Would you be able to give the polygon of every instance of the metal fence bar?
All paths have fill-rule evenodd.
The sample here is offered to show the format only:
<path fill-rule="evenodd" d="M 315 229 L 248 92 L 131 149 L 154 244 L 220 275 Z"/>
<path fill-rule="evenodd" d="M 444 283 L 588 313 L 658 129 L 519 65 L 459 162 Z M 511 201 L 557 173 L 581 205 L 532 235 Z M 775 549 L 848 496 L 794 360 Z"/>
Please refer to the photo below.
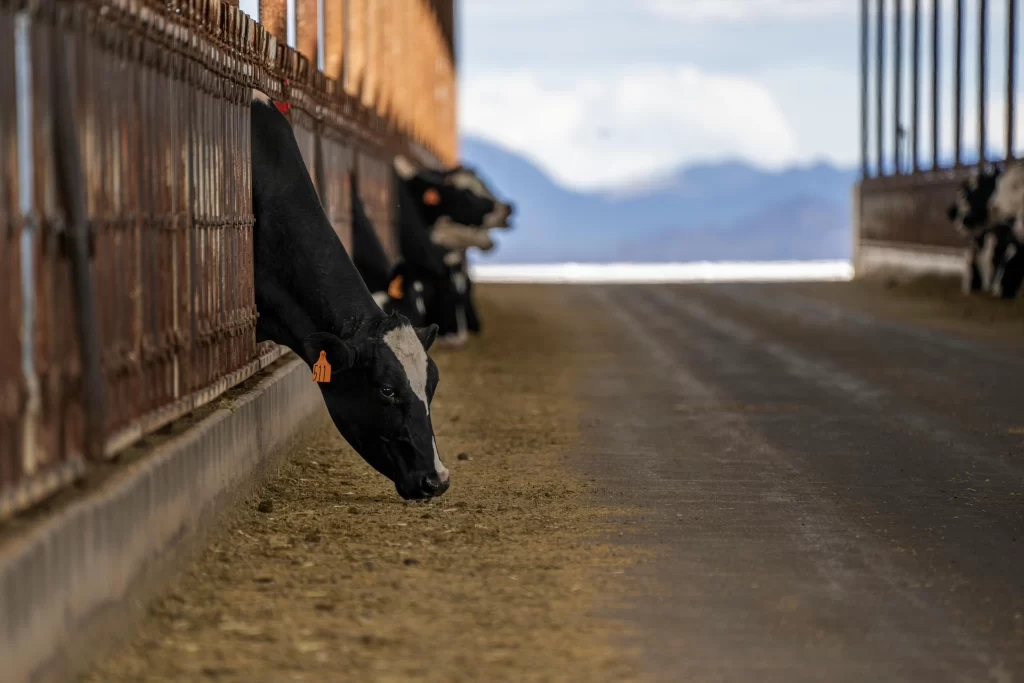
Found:
<path fill-rule="evenodd" d="M 860 120 L 860 156 L 861 176 L 865 178 L 870 176 L 869 163 L 869 112 L 868 97 L 869 65 L 869 33 L 868 28 L 869 0 L 859 0 L 860 6 L 860 71 L 859 76 Z"/>
<path fill-rule="evenodd" d="M 1006 92 L 1006 128 L 1005 132 L 1006 158 L 1012 160 L 1015 156 L 1015 120 L 1016 80 L 1016 46 L 1017 0 L 1007 0 L 1007 69 Z"/>
<path fill-rule="evenodd" d="M 878 0 L 878 8 L 876 29 L 876 155 L 879 175 L 884 175 L 884 170 L 884 65 L 885 33 L 885 0 Z"/>
<path fill-rule="evenodd" d="M 920 85 L 919 81 L 920 67 L 920 0 L 913 0 L 912 17 L 912 81 L 911 112 L 911 167 L 913 172 L 919 171 L 920 106 L 919 108 Z"/>
<path fill-rule="evenodd" d="M 978 17 L 979 23 L 978 32 L 978 155 L 978 163 L 984 163 L 987 157 L 986 142 L 986 114 L 987 70 L 986 66 L 987 48 L 987 0 L 978 0 Z"/>
<path fill-rule="evenodd" d="M 938 169 L 940 165 L 939 146 L 941 121 L 939 108 L 940 98 L 940 81 L 939 77 L 940 65 L 940 13 L 941 7 L 940 0 L 932 0 L 932 23 L 931 64 L 932 68 L 931 89 L 931 123 L 932 169 Z"/>
<path fill-rule="evenodd" d="M 905 131 L 902 124 L 902 15 L 902 0 L 894 0 L 893 35 L 893 118 L 894 172 L 898 174 L 902 172 L 902 156 Z"/>
<path fill-rule="evenodd" d="M 959 168 L 962 164 L 962 67 L 963 49 L 962 0 L 955 0 L 955 38 L 954 95 L 954 166 Z"/>

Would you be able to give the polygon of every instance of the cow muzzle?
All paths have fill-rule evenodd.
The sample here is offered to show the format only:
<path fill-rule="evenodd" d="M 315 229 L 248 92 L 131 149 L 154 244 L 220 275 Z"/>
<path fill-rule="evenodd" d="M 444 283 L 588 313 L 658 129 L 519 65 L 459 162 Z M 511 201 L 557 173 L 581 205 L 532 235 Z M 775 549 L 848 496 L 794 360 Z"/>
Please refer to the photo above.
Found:
<path fill-rule="evenodd" d="M 396 490 L 401 497 L 406 500 L 421 500 L 441 496 L 447 491 L 451 483 L 449 472 L 445 470 L 440 473 L 433 471 L 411 475 L 400 482 L 396 482 Z"/>

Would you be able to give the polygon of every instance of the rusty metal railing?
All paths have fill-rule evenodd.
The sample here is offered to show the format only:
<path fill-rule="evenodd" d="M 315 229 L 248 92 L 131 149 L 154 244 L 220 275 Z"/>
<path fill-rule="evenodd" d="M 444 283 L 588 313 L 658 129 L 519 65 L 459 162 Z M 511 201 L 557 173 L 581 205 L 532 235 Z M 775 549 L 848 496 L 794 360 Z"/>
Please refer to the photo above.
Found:
<path fill-rule="evenodd" d="M 453 57 L 424 84 L 422 69 L 385 77 L 380 64 L 402 64 L 396 53 L 377 58 L 376 95 L 371 103 L 349 77 L 338 45 L 347 35 L 332 26 L 324 53 L 327 74 L 237 8 L 218 0 L 34 0 L 0 0 L 0 94 L 11 106 L 0 108 L 0 419 L 0 520 L 21 510 L 84 474 L 91 457 L 110 457 L 148 433 L 199 407 L 276 359 L 282 352 L 272 344 L 255 342 L 249 106 L 252 87 L 291 105 L 288 116 L 332 226 L 346 247 L 351 245 L 350 175 L 358 172 L 365 202 L 389 254 L 396 256 L 398 245 L 392 226 L 391 158 L 399 151 L 434 165 L 454 157 L 454 114 L 435 100 L 439 80 L 454 77 Z M 71 263 L 66 235 L 69 207 L 55 162 L 54 41 L 65 45 L 88 228 L 105 407 L 98 435 L 89 435 Z M 392 8 L 387 25 L 442 53 L 454 25 L 444 3 L 413 0 L 424 20 L 418 26 Z M 325 18 L 343 16 L 334 0 L 325 0 Z"/>

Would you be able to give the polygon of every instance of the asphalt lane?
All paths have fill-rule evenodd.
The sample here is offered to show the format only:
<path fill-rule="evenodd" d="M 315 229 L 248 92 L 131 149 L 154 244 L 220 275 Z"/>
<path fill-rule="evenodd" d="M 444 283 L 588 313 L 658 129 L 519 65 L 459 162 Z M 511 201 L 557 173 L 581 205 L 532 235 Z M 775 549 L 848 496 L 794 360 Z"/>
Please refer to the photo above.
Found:
<path fill-rule="evenodd" d="M 633 625 L 630 644 L 641 647 L 652 675 L 672 681 L 1024 681 L 1024 372 L 1024 354 L 1014 348 L 878 316 L 779 285 L 562 287 L 545 295 L 589 314 L 576 335 L 580 350 L 596 359 L 580 391 L 587 403 L 578 468 L 601 485 L 605 501 L 640 510 L 620 542 L 656 550 L 656 560 L 631 571 L 630 579 L 647 587 L 614 614 Z"/>

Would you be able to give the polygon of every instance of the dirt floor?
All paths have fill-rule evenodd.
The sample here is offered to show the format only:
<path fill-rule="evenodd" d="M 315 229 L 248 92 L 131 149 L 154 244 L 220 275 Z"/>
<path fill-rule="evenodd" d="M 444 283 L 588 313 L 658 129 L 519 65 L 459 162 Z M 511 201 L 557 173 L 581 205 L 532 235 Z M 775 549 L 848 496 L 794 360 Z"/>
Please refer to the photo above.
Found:
<path fill-rule="evenodd" d="M 297 452 L 268 490 L 241 509 L 176 586 L 153 603 L 137 637 L 81 680 L 93 682 L 150 681 L 725 681 L 769 683 L 1024 681 L 1024 435 L 1019 379 L 1024 376 L 1024 304 L 961 296 L 955 282 L 921 281 L 904 285 L 864 282 L 846 284 L 641 286 L 480 286 L 486 334 L 462 352 L 436 354 L 443 374 L 434 411 L 438 441 L 455 481 L 444 499 L 407 505 L 326 427 Z"/>
<path fill-rule="evenodd" d="M 529 288 L 504 290 L 498 298 L 483 290 L 481 305 L 487 333 L 460 352 L 434 351 L 442 376 L 432 413 L 439 448 L 453 476 L 453 487 L 442 499 L 425 503 L 403 503 L 390 484 L 367 466 L 327 424 L 296 453 L 266 489 L 233 515 L 202 555 L 173 586 L 151 604 L 136 636 L 79 679 L 96 683 L 211 680 L 224 681 L 620 681 L 638 678 L 630 650 L 622 645 L 625 625 L 609 618 L 603 606 L 624 595 L 623 567 L 643 560 L 645 553 L 608 546 L 602 539 L 616 532 L 618 510 L 594 505 L 587 489 L 593 485 L 563 461 L 577 443 L 580 407 L 574 391 L 587 360 L 575 353 L 572 312 L 540 306 Z"/>

